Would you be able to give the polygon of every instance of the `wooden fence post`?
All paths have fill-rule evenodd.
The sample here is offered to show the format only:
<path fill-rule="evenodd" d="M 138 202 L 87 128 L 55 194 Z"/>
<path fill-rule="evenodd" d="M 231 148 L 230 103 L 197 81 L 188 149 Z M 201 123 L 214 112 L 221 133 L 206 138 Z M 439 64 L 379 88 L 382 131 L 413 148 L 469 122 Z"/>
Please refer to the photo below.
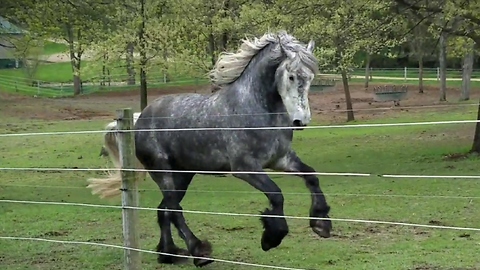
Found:
<path fill-rule="evenodd" d="M 117 110 L 117 121 L 118 129 L 127 132 L 120 132 L 119 141 L 119 145 L 120 159 L 122 163 L 122 169 L 135 169 L 135 155 L 134 134 L 131 130 L 133 129 L 133 115 L 132 111 L 129 107 L 128 109 Z M 122 213 L 124 241 L 124 246 L 137 249 L 139 248 L 138 221 L 138 213 L 136 209 L 123 208 Z M 122 207 L 139 207 L 138 191 L 135 172 L 122 170 L 121 174 L 122 178 Z M 124 266 L 126 270 L 141 270 L 141 254 L 137 251 L 126 249 L 124 251 Z"/>

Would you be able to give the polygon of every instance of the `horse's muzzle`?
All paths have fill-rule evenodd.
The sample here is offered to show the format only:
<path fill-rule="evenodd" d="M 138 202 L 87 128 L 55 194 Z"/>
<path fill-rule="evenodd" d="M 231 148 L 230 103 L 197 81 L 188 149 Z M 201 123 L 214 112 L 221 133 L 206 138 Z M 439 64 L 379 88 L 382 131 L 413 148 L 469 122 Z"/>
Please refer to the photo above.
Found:
<path fill-rule="evenodd" d="M 305 124 L 300 120 L 297 119 L 293 121 L 293 126 L 295 127 L 294 130 L 303 130 L 303 128 L 301 128 L 306 126 L 306 124 Z"/>

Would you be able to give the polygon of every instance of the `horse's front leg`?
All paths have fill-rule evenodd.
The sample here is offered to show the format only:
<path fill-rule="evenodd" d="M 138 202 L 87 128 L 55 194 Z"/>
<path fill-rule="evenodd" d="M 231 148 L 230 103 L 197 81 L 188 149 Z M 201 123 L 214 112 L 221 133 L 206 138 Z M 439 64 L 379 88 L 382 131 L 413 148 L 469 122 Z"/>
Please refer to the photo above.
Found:
<path fill-rule="evenodd" d="M 256 168 L 253 171 L 263 172 L 262 174 L 237 174 L 232 172 L 233 176 L 234 176 L 245 181 L 258 190 L 263 192 L 267 197 L 271 205 L 271 209 L 266 209 L 261 215 L 276 216 L 283 216 L 281 217 L 261 217 L 264 229 L 261 240 L 261 246 L 264 251 L 267 251 L 280 245 L 283 239 L 288 233 L 288 226 L 285 218 L 284 217 L 284 198 L 281 189 L 267 176 L 262 169 Z M 252 171 L 251 166 L 236 166 L 234 171 Z"/>
<path fill-rule="evenodd" d="M 330 206 L 327 204 L 326 199 L 320 187 L 318 176 L 310 174 L 310 175 L 299 174 L 298 176 L 303 178 L 307 187 L 310 191 L 312 200 L 310 211 L 310 217 L 319 218 L 329 218 Z M 305 172 L 310 173 L 317 172 L 313 168 L 301 161 L 295 152 L 291 151 L 276 164 L 273 169 L 278 171 L 291 172 L 296 172 L 300 173 Z M 331 220 L 310 219 L 310 225 L 313 231 L 321 237 L 328 238 L 331 236 L 332 224 Z"/>

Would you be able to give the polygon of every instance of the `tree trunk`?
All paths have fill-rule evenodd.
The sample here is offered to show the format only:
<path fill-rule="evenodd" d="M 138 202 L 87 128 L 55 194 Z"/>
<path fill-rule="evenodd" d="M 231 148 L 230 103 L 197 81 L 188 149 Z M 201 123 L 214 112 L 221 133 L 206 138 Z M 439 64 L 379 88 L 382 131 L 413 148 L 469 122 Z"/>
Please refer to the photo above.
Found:
<path fill-rule="evenodd" d="M 443 32 L 442 32 L 440 36 L 440 47 L 439 54 L 440 74 L 440 101 L 446 101 L 446 67 L 447 63 L 446 58 L 447 33 Z"/>
<path fill-rule="evenodd" d="M 82 89 L 80 71 L 81 65 L 81 61 L 80 59 L 81 55 L 79 52 L 76 56 L 74 51 L 70 50 L 70 54 L 71 62 L 73 77 L 73 84 L 74 96 L 78 95 L 82 93 Z"/>
<path fill-rule="evenodd" d="M 215 51 L 215 38 L 212 32 L 211 34 L 210 32 L 209 37 L 209 50 L 211 61 L 212 67 L 215 66 L 216 62 Z"/>
<path fill-rule="evenodd" d="M 346 105 L 347 111 L 347 122 L 356 120 L 354 118 L 354 114 L 352 104 L 351 96 L 350 94 L 348 81 L 347 72 L 345 69 L 342 69 L 341 73 L 342 77 L 343 86 L 345 94 Z"/>
<path fill-rule="evenodd" d="M 78 52 L 76 56 L 75 46 L 74 42 L 75 44 L 74 30 L 72 25 L 66 25 L 67 35 L 69 50 L 70 61 L 72 69 L 73 79 L 73 88 L 74 96 L 81 94 L 82 90 L 81 85 L 80 68 L 81 50 L 79 47 Z M 77 38 L 79 38 L 78 35 Z"/>
<path fill-rule="evenodd" d="M 107 68 L 107 72 L 108 84 L 109 88 L 111 85 L 111 75 L 110 77 L 111 73 L 110 75 L 110 70 L 111 69 Z"/>
<path fill-rule="evenodd" d="M 469 100 L 470 91 L 471 83 L 471 76 L 473 71 L 474 55 L 474 46 L 472 46 L 466 54 L 464 58 L 463 68 L 462 75 L 462 80 L 461 95 L 460 100 L 463 101 Z"/>
<path fill-rule="evenodd" d="M 367 53 L 366 57 L 365 66 L 365 82 L 364 87 L 365 85 L 365 90 L 368 90 L 370 77 L 370 65 L 371 57 L 370 53 Z"/>
<path fill-rule="evenodd" d="M 108 59 L 108 56 L 105 52 L 103 59 L 104 60 L 102 64 L 102 79 L 100 84 L 101 86 L 105 86 L 106 78 L 106 69 L 107 71 L 106 63 Z"/>
<path fill-rule="evenodd" d="M 166 46 L 163 49 L 162 55 L 163 55 L 164 66 L 163 69 L 164 83 L 166 83 L 170 81 L 170 76 L 168 70 L 168 54 Z"/>
<path fill-rule="evenodd" d="M 474 136 L 472 149 L 469 151 L 472 153 L 480 153 L 480 122 L 477 122 L 476 124 Z M 480 100 L 479 103 L 477 113 L 477 120 L 480 120 Z"/>
<path fill-rule="evenodd" d="M 423 78 L 424 69 L 423 64 L 423 55 L 419 55 L 418 64 L 419 68 L 418 72 L 419 84 L 419 93 L 424 93 Z"/>
<path fill-rule="evenodd" d="M 135 85 L 135 71 L 133 63 L 134 61 L 134 44 L 133 42 L 129 42 L 127 45 L 126 64 L 128 79 L 127 84 L 130 85 Z"/>
<path fill-rule="evenodd" d="M 223 51 L 227 51 L 228 42 L 229 40 L 229 36 L 228 32 L 224 31 L 222 34 L 221 43 L 222 49 Z M 227 0 L 224 3 L 224 17 L 226 18 L 229 16 L 230 12 L 229 13 L 230 6 L 230 2 L 231 1 Z"/>
<path fill-rule="evenodd" d="M 141 106 L 141 110 L 143 111 L 148 104 L 147 97 L 148 99 L 147 90 L 147 77 L 145 69 L 142 67 L 140 67 L 140 84 Z"/>
<path fill-rule="evenodd" d="M 148 60 L 147 59 L 146 47 L 145 30 L 145 23 L 146 19 L 145 8 L 145 0 L 141 0 L 141 12 L 142 20 L 140 24 L 138 34 L 139 38 L 140 54 L 140 107 L 142 111 L 146 107 L 148 103 L 147 86 L 146 65 Z"/>
<path fill-rule="evenodd" d="M 208 34 L 208 51 L 210 55 L 210 58 L 212 67 L 215 66 L 216 62 L 216 57 L 215 53 L 217 48 L 216 39 L 213 30 L 213 23 L 212 18 L 215 14 L 215 7 L 212 1 L 210 4 L 210 15 L 208 19 L 207 25 L 209 33 Z"/>

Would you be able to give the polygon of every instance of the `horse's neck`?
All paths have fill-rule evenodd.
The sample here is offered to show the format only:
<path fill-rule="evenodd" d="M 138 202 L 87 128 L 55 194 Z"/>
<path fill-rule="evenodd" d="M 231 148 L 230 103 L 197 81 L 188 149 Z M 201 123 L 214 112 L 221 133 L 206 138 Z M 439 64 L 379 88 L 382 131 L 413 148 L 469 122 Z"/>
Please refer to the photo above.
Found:
<path fill-rule="evenodd" d="M 232 88 L 236 93 L 238 97 L 243 103 L 256 104 L 266 109 L 270 110 L 273 108 L 266 108 L 273 103 L 277 102 L 279 97 L 275 82 L 275 74 L 278 64 L 273 64 L 265 61 L 254 59 L 244 72 L 244 75 L 235 82 Z"/>

